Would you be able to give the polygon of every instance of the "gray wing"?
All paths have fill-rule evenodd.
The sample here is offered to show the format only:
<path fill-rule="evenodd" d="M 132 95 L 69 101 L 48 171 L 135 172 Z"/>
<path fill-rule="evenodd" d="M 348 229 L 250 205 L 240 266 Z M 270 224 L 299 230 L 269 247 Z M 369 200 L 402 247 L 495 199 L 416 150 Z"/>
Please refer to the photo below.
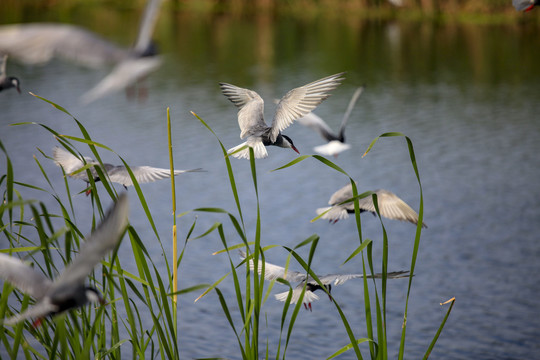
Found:
<path fill-rule="evenodd" d="M 291 90 L 279 101 L 272 125 L 271 141 L 275 141 L 279 133 L 286 128 L 291 125 L 293 121 L 311 112 L 324 100 L 330 96 L 329 92 L 338 87 L 343 79 L 341 76 L 345 73 L 341 73 L 332 75 L 295 89 Z"/>
<path fill-rule="evenodd" d="M 330 141 L 338 139 L 338 137 L 332 130 L 324 120 L 317 115 L 311 112 L 296 120 L 300 123 L 300 124 L 309 128 L 317 132 L 321 137 L 327 141 Z"/>
<path fill-rule="evenodd" d="M 279 278 L 284 279 L 290 282 L 295 282 L 302 281 L 306 279 L 306 274 L 290 270 L 285 273 L 285 268 L 266 262 L 265 263 L 265 271 L 264 278 L 269 281 L 274 280 Z M 259 266 L 258 273 L 261 274 L 262 270 L 262 260 L 260 260 L 258 264 Z M 254 271 L 254 264 L 252 259 L 249 260 L 250 269 Z M 246 253 L 240 252 L 241 259 L 245 259 Z"/>
<path fill-rule="evenodd" d="M 331 284 L 333 283 L 335 285 L 339 285 L 351 279 L 360 278 L 364 277 L 363 276 L 362 274 L 327 274 L 329 275 L 319 276 L 319 280 L 325 285 Z M 316 284 L 315 280 L 310 279 L 309 283 Z"/>
<path fill-rule="evenodd" d="M 79 169 L 85 165 L 83 161 L 68 151 L 59 147 L 55 147 L 53 150 L 53 157 L 56 164 L 64 169 L 65 173 L 74 178 L 81 179 L 88 182 L 88 177 L 86 171 L 83 171 L 73 175 L 70 174 Z M 92 159 L 88 157 L 83 157 L 87 164 L 97 164 L 97 162 Z M 93 167 L 92 167 L 89 169 L 94 176 L 98 175 Z"/>
<path fill-rule="evenodd" d="M 19 24 L 0 26 L 0 52 L 8 53 L 19 60 L 28 64 L 40 64 L 48 62 L 54 57 L 66 59 L 90 67 L 99 67 L 117 62 L 129 56 L 131 51 L 117 46 L 85 29 L 71 25 L 48 23 L 37 23 L 33 24 Z"/>
<path fill-rule="evenodd" d="M 248 89 L 242 88 L 226 83 L 219 83 L 223 94 L 235 105 L 239 108 L 238 113 L 238 121 L 241 132 L 240 137 L 242 139 L 250 135 L 260 136 L 267 126 L 264 120 L 264 101 L 256 92 Z"/>
<path fill-rule="evenodd" d="M 412 208 L 396 195 L 389 191 L 383 189 L 379 189 L 374 191 L 377 195 L 380 214 L 385 217 L 390 219 L 410 222 L 414 224 L 418 224 L 418 215 Z M 359 205 L 360 209 L 372 212 L 375 212 L 375 207 L 373 203 L 372 196 L 367 197 L 359 200 Z M 427 227 L 424 223 L 423 227 Z"/>
<path fill-rule="evenodd" d="M 80 100 L 82 104 L 86 105 L 103 97 L 122 90 L 134 84 L 138 81 L 157 69 L 161 64 L 161 58 L 153 55 L 152 57 L 128 58 L 117 64 L 112 71 L 95 86 L 80 97 Z"/>
<path fill-rule="evenodd" d="M 364 88 L 365 87 L 361 87 L 357 88 L 352 97 L 349 103 L 346 111 L 342 120 L 342 122 L 340 126 L 339 133 L 342 137 L 343 136 L 345 129 L 347 123 L 351 113 L 358 99 L 363 92 Z"/>
<path fill-rule="evenodd" d="M 137 38 L 134 48 L 136 53 L 140 54 L 145 52 L 150 45 L 152 37 L 157 21 L 162 0 L 148 0 L 145 9 L 139 28 L 139 32 Z"/>
<path fill-rule="evenodd" d="M 9 325 L 14 325 L 21 321 L 25 320 L 29 318 L 41 318 L 47 315 L 52 312 L 58 311 L 60 309 L 55 305 L 53 305 L 48 297 L 47 297 L 42 300 L 32 307 L 28 308 L 23 312 L 15 315 L 9 318 L 4 320 L 0 320 L 0 324 Z"/>
<path fill-rule="evenodd" d="M 131 169 L 138 183 L 147 183 L 152 182 L 170 177 L 170 169 L 150 167 L 151 166 L 132 166 Z M 110 180 L 110 181 L 119 183 L 125 186 L 132 186 L 133 184 L 132 180 L 127 170 L 124 166 L 112 166 L 106 170 Z M 203 170 L 199 168 L 198 169 L 182 170 L 175 170 L 173 174 L 177 175 L 188 172 L 200 172 Z"/>
<path fill-rule="evenodd" d="M 39 300 L 44 296 L 53 282 L 43 274 L 36 271 L 32 268 L 21 261 L 20 259 L 0 253 L 0 278 L 10 283 L 23 292 Z"/>
<path fill-rule="evenodd" d="M 122 192 L 118 199 L 92 234 L 86 237 L 86 241 L 81 247 L 79 254 L 54 282 L 50 290 L 51 295 L 57 289 L 73 284 L 73 286 L 83 283 L 85 279 L 92 270 L 109 252 L 113 250 L 120 240 L 123 233 L 128 223 L 129 204 L 127 194 Z"/>
<path fill-rule="evenodd" d="M 531 6 L 534 4 L 534 0 L 513 0 L 512 3 L 514 7 L 515 7 L 517 11 L 522 11 L 526 10 Z"/>
<path fill-rule="evenodd" d="M 0 59 L 0 83 L 2 83 L 6 78 L 6 67 L 8 55 L 2 55 L 2 56 Z"/>
<path fill-rule="evenodd" d="M 330 198 L 329 202 L 328 203 L 329 205 L 333 205 L 338 204 L 353 197 L 352 185 L 349 183 L 335 192 Z M 357 184 L 357 182 L 354 183 Z M 353 207 L 354 209 L 354 204 Z"/>
<path fill-rule="evenodd" d="M 336 285 L 340 285 L 347 281 L 351 279 L 363 278 L 363 274 L 327 274 L 329 275 L 320 276 L 319 279 L 322 283 L 326 285 L 331 284 Z M 408 271 L 397 271 L 395 272 L 387 272 L 387 278 L 389 279 L 402 278 L 409 277 Z M 382 273 L 378 273 L 374 275 L 368 274 L 366 278 L 382 278 Z M 315 280 L 310 280 L 309 283 L 316 284 Z"/>

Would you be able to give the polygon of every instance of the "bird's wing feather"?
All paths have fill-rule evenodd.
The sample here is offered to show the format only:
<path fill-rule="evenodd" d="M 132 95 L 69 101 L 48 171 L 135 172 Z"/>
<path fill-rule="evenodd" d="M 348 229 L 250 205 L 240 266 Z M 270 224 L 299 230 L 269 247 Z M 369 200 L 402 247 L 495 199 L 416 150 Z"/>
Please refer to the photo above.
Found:
<path fill-rule="evenodd" d="M 127 56 L 129 51 L 115 45 L 91 32 L 77 26 L 61 24 L 35 23 L 22 25 L 8 25 L 0 27 L 0 51 L 7 53 L 28 64 L 40 64 L 48 62 L 54 57 L 60 57 L 90 67 L 99 67 L 119 61 Z"/>
<path fill-rule="evenodd" d="M 514 7 L 515 7 L 517 11 L 522 11 L 526 10 L 531 7 L 534 3 L 534 1 L 532 0 L 513 0 L 512 3 Z"/>
<path fill-rule="evenodd" d="M 285 268 L 280 266 L 265 262 L 265 271 L 264 278 L 267 280 L 274 280 L 280 278 L 292 282 L 302 281 L 306 279 L 306 274 L 290 270 L 287 270 L 287 273 L 285 275 Z M 262 260 L 259 260 L 258 265 L 258 273 L 261 274 L 262 270 Z M 249 260 L 250 269 L 253 270 L 254 266 L 253 258 Z M 240 252 L 241 259 L 245 259 L 246 255 L 244 252 Z"/>
<path fill-rule="evenodd" d="M 149 46 L 151 42 L 152 37 L 157 21 L 162 0 L 148 0 L 142 17 L 136 42 L 134 48 L 137 53 L 143 53 Z"/>
<path fill-rule="evenodd" d="M 344 79 L 340 77 L 345 73 L 341 73 L 332 75 L 289 91 L 279 102 L 277 108 L 272 124 L 272 130 L 270 140 L 275 143 L 277 137 L 280 132 L 292 124 L 293 121 L 311 112 L 324 100 L 330 96 L 330 91 L 334 90 L 340 83 Z"/>
<path fill-rule="evenodd" d="M 238 121 L 241 132 L 240 138 L 244 138 L 251 135 L 260 136 L 261 132 L 265 130 L 267 126 L 264 120 L 264 101 L 256 92 L 248 89 L 242 88 L 226 83 L 219 83 L 223 94 L 235 105 L 239 108 L 238 113 Z"/>
<path fill-rule="evenodd" d="M 51 285 L 52 281 L 43 275 L 21 261 L 20 259 L 0 253 L 0 278 L 12 284 L 23 292 L 39 300 L 44 296 Z"/>
<path fill-rule="evenodd" d="M 110 73 L 92 88 L 83 94 L 79 99 L 82 104 L 86 105 L 99 99 L 105 96 L 122 90 L 134 84 L 139 80 L 157 69 L 161 64 L 161 58 L 157 56 L 151 56 L 153 57 L 129 58 L 118 63 Z"/>
<path fill-rule="evenodd" d="M 364 89 L 364 87 L 361 87 L 357 88 L 352 97 L 349 103 L 346 111 L 342 120 L 342 122 L 340 126 L 339 133 L 342 137 L 344 134 L 345 128 L 346 126 L 351 113 L 358 99 L 362 93 Z"/>
<path fill-rule="evenodd" d="M 313 150 L 318 153 L 325 156 L 336 156 L 342 152 L 349 149 L 351 147 L 349 144 L 343 143 L 337 140 L 333 140 L 325 144 L 314 147 Z"/>
<path fill-rule="evenodd" d="M 85 165 L 83 161 L 68 151 L 58 147 L 53 148 L 53 157 L 56 164 L 64 169 L 65 173 L 72 177 L 88 181 L 88 179 L 86 171 L 82 171 L 76 174 L 72 175 L 71 174 Z M 97 162 L 92 159 L 88 157 L 84 157 L 86 163 L 91 164 L 97 164 Z M 95 176 L 96 172 L 92 166 L 90 169 L 91 173 Z"/>
<path fill-rule="evenodd" d="M 50 291 L 54 293 L 54 288 L 58 288 L 70 284 L 76 285 L 82 283 L 95 266 L 102 260 L 105 255 L 115 248 L 119 241 L 128 223 L 129 204 L 127 194 L 122 192 L 118 199 L 105 216 L 100 224 L 91 235 L 86 237 L 86 241 L 81 247 L 79 254 L 54 282 Z"/>
<path fill-rule="evenodd" d="M 4 81 L 6 78 L 6 66 L 8 55 L 5 54 L 0 57 L 0 83 Z"/>
<path fill-rule="evenodd" d="M 338 204 L 344 201 L 353 197 L 352 185 L 349 182 L 348 184 L 338 190 L 334 193 L 332 195 L 329 200 L 328 205 L 333 205 Z"/>
<path fill-rule="evenodd" d="M 52 312 L 59 311 L 58 307 L 50 302 L 49 298 L 44 298 L 43 301 L 38 302 L 36 305 L 27 309 L 23 312 L 15 315 L 9 318 L 2 321 L 0 319 L 0 323 L 2 323 L 5 325 L 14 325 L 21 321 L 25 320 L 29 318 L 41 318 L 47 315 Z"/>
<path fill-rule="evenodd" d="M 407 221 L 416 224 L 418 221 L 418 214 L 407 204 L 395 194 L 386 190 L 380 189 L 375 191 L 378 201 L 380 214 L 387 218 L 396 220 Z M 374 207 L 372 196 L 367 197 L 359 200 L 359 208 L 371 212 L 375 212 L 375 205 Z"/>
<path fill-rule="evenodd" d="M 324 120 L 317 115 L 311 112 L 304 116 L 297 119 L 300 124 L 309 128 L 317 132 L 321 137 L 327 141 L 331 141 L 338 138 L 336 134 L 334 134 L 332 130 Z"/>

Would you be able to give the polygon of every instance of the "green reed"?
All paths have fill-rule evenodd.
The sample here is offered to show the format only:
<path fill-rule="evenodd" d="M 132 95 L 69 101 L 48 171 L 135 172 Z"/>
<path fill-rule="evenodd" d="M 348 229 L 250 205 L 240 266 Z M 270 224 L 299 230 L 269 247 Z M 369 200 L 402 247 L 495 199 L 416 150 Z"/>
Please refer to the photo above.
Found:
<path fill-rule="evenodd" d="M 34 328 L 28 320 L 13 327 L 0 325 L 0 341 L 11 358 L 46 359 L 125 358 L 128 346 L 133 359 L 159 358 L 164 359 L 180 359 L 177 296 L 196 291 L 203 291 L 198 299 L 214 291 L 238 345 L 238 356 L 244 359 L 285 358 L 297 317 L 302 307 L 302 299 L 291 305 L 292 285 L 281 279 L 268 282 L 256 271 L 250 271 L 249 259 L 257 269 L 260 263 L 264 273 L 266 251 L 278 247 L 287 250 L 286 269 L 293 259 L 316 281 L 322 286 L 311 265 L 316 253 L 319 236 L 313 233 L 294 247 L 286 247 L 279 244 L 262 244 L 260 207 L 257 168 L 251 149 L 250 166 L 256 205 L 256 228 L 246 228 L 240 200 L 242 193 L 237 187 L 233 170 L 226 149 L 211 128 L 199 116 L 192 114 L 217 138 L 226 165 L 230 188 L 236 207 L 233 211 L 219 208 L 196 208 L 190 212 L 222 214 L 225 220 L 214 224 L 197 236 L 193 235 L 196 221 L 185 232 L 182 250 L 171 259 L 167 257 L 145 197 L 128 164 L 117 154 L 130 173 L 140 205 L 162 251 L 165 271 L 160 271 L 134 227 L 130 225 L 123 240 L 130 242 L 137 271 L 128 272 L 115 252 L 103 261 L 89 277 L 89 283 L 102 291 L 110 304 L 96 308 L 88 306 L 45 321 L 41 327 Z M 79 248 L 84 235 L 77 225 L 85 225 L 88 220 L 78 218 L 71 201 L 72 193 L 66 175 L 61 189 L 55 189 L 41 162 L 53 160 L 43 151 L 34 157 L 37 168 L 48 184 L 48 188 L 17 182 L 9 155 L 0 138 L 0 151 L 5 159 L 0 175 L 0 190 L 3 202 L 0 206 L 0 230 L 9 245 L 0 251 L 24 258 L 49 277 L 54 278 L 71 260 Z M 332 358 L 353 349 L 355 358 L 388 359 L 388 344 L 397 340 L 387 338 L 386 278 L 388 263 L 388 237 L 377 207 L 377 213 L 383 230 L 381 267 L 383 275 L 380 289 L 374 280 L 363 278 L 364 297 L 357 300 L 365 309 L 365 335 L 359 336 L 359 326 L 350 323 L 337 301 L 332 299 L 348 337 L 349 345 L 331 350 L 327 357 Z M 176 285 L 181 274 L 175 275 L 190 241 L 205 237 L 212 233 L 217 233 L 224 247 L 219 253 L 228 256 L 230 271 L 210 284 L 202 284 L 178 290 Z M 364 275 L 368 272 L 375 273 L 372 252 L 374 241 L 363 238 L 358 199 L 372 195 L 376 204 L 376 195 L 371 192 L 359 194 L 354 181 L 345 170 L 320 155 L 299 156 L 276 170 L 300 166 L 302 161 L 318 161 L 322 166 L 321 171 L 337 171 L 349 179 L 353 187 L 353 197 L 359 245 L 351 254 L 344 254 L 345 263 L 359 256 Z M 100 151 L 115 152 L 107 146 L 94 141 L 83 125 L 64 108 L 45 99 L 36 96 L 71 117 L 82 134 L 78 136 L 60 134 L 46 125 L 34 123 L 20 123 L 15 126 L 38 126 L 49 132 L 59 145 L 82 159 L 77 147 L 87 147 L 102 167 Z M 277 348 L 270 348 L 268 339 L 262 339 L 260 330 L 268 316 L 263 307 L 276 281 L 289 286 L 289 294 L 280 316 L 280 332 Z M 404 307 L 399 359 L 404 357 L 408 304 L 422 231 L 423 205 L 422 187 L 411 139 L 399 133 L 386 133 L 379 137 L 404 137 L 418 183 L 420 200 L 419 219 L 412 252 L 409 283 Z M 103 215 L 103 203 L 116 199 L 116 191 L 99 166 L 95 167 L 103 184 L 98 187 L 93 180 L 89 164 L 82 168 L 90 177 L 92 216 L 90 220 L 94 227 Z M 0 319 L 23 310 L 33 303 L 31 299 L 4 282 L 0 298 Z M 25 188 L 40 191 L 54 199 L 54 211 L 37 201 L 23 198 Z M 172 183 L 173 243 L 177 248 L 176 219 L 189 211 L 176 216 L 174 179 Z M 425 355 L 427 359 L 441 332 L 453 305 L 453 300 Z M 220 289 L 231 276 L 235 295 L 231 300 Z M 309 254 L 306 260 L 297 253 L 301 247 L 309 247 Z M 236 232 L 233 242 L 224 235 L 229 227 Z M 172 147 L 169 112 L 166 123 L 169 131 L 169 152 Z M 239 260 L 237 249 L 244 249 L 247 254 L 246 260 Z M 368 148 L 366 155 L 376 143 L 377 137 Z M 171 152 L 171 175 L 174 170 Z"/>

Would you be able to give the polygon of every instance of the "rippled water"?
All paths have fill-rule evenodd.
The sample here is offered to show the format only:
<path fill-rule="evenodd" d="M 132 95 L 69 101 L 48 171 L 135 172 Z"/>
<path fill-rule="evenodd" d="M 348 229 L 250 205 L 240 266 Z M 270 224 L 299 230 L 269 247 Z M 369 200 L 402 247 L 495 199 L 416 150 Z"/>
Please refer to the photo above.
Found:
<path fill-rule="evenodd" d="M 398 194 L 415 208 L 419 207 L 419 192 L 404 138 L 382 138 L 365 158 L 360 158 L 373 138 L 387 131 L 401 131 L 413 140 L 424 193 L 424 220 L 430 227 L 423 232 L 409 307 L 406 358 L 415 359 L 422 357 L 447 309 L 438 303 L 456 296 L 455 306 L 431 357 L 451 359 L 532 359 L 540 352 L 538 320 L 540 232 L 539 136 L 540 48 L 537 28 L 465 25 L 461 26 L 350 21 L 297 21 L 293 19 L 240 19 L 225 17 L 199 19 L 181 15 L 165 17 L 156 34 L 166 57 L 164 66 L 147 81 L 150 96 L 143 102 L 129 101 L 119 93 L 87 107 L 79 106 L 76 98 L 106 74 L 55 61 L 43 67 L 29 67 L 10 61 L 8 70 L 22 79 L 24 95 L 9 91 L 0 95 L 0 137 L 12 160 L 17 181 L 48 187 L 32 157 L 38 156 L 58 192 L 62 189 L 61 171 L 38 153 L 37 148 L 49 153 L 56 142 L 50 134 L 39 126 L 7 126 L 13 123 L 30 121 L 46 124 L 62 134 L 81 136 L 73 120 L 49 105 L 27 94 L 29 90 L 62 105 L 82 122 L 94 140 L 112 147 L 131 164 L 167 167 L 166 107 L 170 107 L 173 121 L 175 162 L 178 168 L 204 167 L 208 172 L 177 177 L 179 211 L 202 207 L 220 207 L 236 212 L 221 153 L 216 139 L 188 111 L 194 111 L 207 121 L 228 148 L 240 143 L 235 107 L 219 92 L 219 80 L 256 90 L 267 100 L 280 96 L 292 88 L 336 72 L 347 71 L 347 81 L 316 111 L 336 130 L 355 86 L 367 85 L 347 128 L 347 140 L 353 148 L 333 160 L 359 182 L 359 190 L 386 188 Z M 359 271 L 359 261 L 339 266 L 358 245 L 354 221 L 342 221 L 332 226 L 323 221 L 310 223 L 317 207 L 324 206 L 331 194 L 349 180 L 311 158 L 283 171 L 269 172 L 298 156 L 290 150 L 271 148 L 268 159 L 257 161 L 261 207 L 263 243 L 293 246 L 315 233 L 321 236 L 313 267 L 318 273 Z M 220 356 L 239 358 L 236 341 L 214 293 L 194 304 L 197 293 L 180 297 L 180 350 L 183 358 Z M 334 306 L 322 295 L 312 313 L 300 312 L 287 354 L 289 358 L 322 358 L 349 342 Z M 189 243 L 181 269 L 181 288 L 213 282 L 228 271 L 227 257 L 210 255 L 223 247 L 215 235 Z M 385 221 L 390 243 L 390 269 L 397 270 L 409 267 L 415 227 L 407 223 Z M 170 237 L 170 185 L 166 181 L 142 186 L 162 239 Z M 361 283 L 352 281 L 332 290 L 359 338 L 365 336 Z M 391 354 L 397 354 L 406 281 L 389 281 L 388 321 Z M 232 161 L 248 230 L 253 235 L 256 205 L 248 161 Z M 281 305 L 270 298 L 263 308 L 269 321 L 262 334 L 274 348 L 279 336 Z M 316 134 L 295 124 L 285 131 L 304 155 L 322 143 Z M 362 214 L 364 236 L 374 241 L 374 254 L 380 255 L 382 234 L 376 218 Z M 215 221 L 224 221 L 229 242 L 240 242 L 224 217 L 199 214 L 197 229 L 201 233 Z M 141 208 L 133 207 L 131 221 L 144 240 L 154 239 Z M 74 196 L 80 227 L 91 210 L 86 197 Z M 266 260 L 282 265 L 287 252 L 276 248 L 268 252 Z M 26 189 L 27 196 L 39 198 L 53 208 L 56 201 L 40 192 Z M 195 215 L 180 218 L 180 233 L 184 236 Z M 231 304 L 235 303 L 230 282 L 221 287 Z M 130 34 L 119 33 L 109 37 L 129 44 Z M 130 266 L 128 243 L 123 244 L 125 265 Z M 118 162 L 111 154 L 102 151 L 103 161 Z M 156 248 L 155 259 L 163 255 L 157 246 L 146 242 L 147 248 Z M 268 100 L 267 119 L 274 108 Z M 74 190 L 85 186 L 72 181 Z"/>

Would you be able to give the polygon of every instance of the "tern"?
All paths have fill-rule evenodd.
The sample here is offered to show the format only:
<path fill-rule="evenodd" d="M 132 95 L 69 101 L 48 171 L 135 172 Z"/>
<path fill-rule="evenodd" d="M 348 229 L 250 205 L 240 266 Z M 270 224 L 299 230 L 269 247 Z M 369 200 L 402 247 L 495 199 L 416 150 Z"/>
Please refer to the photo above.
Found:
<path fill-rule="evenodd" d="M 539 6 L 540 4 L 540 0 L 513 0 L 512 2 L 517 11 L 523 11 L 527 12 L 532 10 L 535 6 Z"/>
<path fill-rule="evenodd" d="M 20 95 L 21 92 L 20 87 L 20 82 L 18 78 L 11 76 L 7 76 L 6 68 L 8 55 L 3 55 L 0 59 L 0 92 L 4 90 L 6 90 L 10 88 L 16 88 Z"/>
<path fill-rule="evenodd" d="M 297 303 L 301 295 L 304 285 L 306 285 L 306 290 L 303 299 L 303 304 L 306 309 L 312 310 L 311 302 L 320 299 L 314 292 L 322 288 L 313 278 L 305 273 L 289 270 L 265 261 L 264 266 L 265 272 L 264 276 L 265 280 L 275 280 L 279 278 L 291 282 L 300 282 L 292 291 L 291 304 Z M 330 295 L 332 286 L 340 285 L 351 279 L 364 278 L 363 274 L 326 274 L 328 275 L 317 276 Z M 392 279 L 409 277 L 408 271 L 387 272 L 387 278 Z M 284 302 L 288 298 L 289 290 L 275 295 L 276 300 Z M 382 278 L 382 273 L 378 273 L 374 275 L 367 275 L 367 278 Z M 259 276 L 262 272 L 262 259 L 259 263 L 258 270 Z M 252 258 L 249 261 L 250 270 L 254 270 L 254 264 Z M 241 251 L 239 256 L 243 259 L 246 259 L 246 254 Z"/>
<path fill-rule="evenodd" d="M 278 103 L 271 126 L 267 126 L 264 117 L 264 100 L 254 91 L 238 87 L 227 83 L 220 83 L 221 91 L 232 103 L 238 107 L 238 121 L 241 132 L 240 136 L 241 140 L 247 137 L 247 141 L 227 151 L 235 157 L 249 159 L 249 148 L 238 151 L 242 147 L 248 146 L 253 148 L 255 158 L 264 158 L 268 156 L 266 146 L 272 145 L 291 149 L 299 153 L 292 140 L 280 132 L 289 126 L 296 120 L 312 111 L 323 101 L 330 96 L 330 92 L 339 86 L 343 78 L 344 73 L 339 73 L 313 82 L 289 91 Z"/>
<path fill-rule="evenodd" d="M 412 208 L 396 195 L 388 190 L 380 189 L 373 191 L 377 196 L 380 214 L 385 217 L 390 219 L 410 222 L 414 224 L 418 224 L 418 214 Z M 320 217 L 334 223 L 339 220 L 348 218 L 348 213 L 354 213 L 354 202 L 352 201 L 342 204 L 345 201 L 350 200 L 353 196 L 352 186 L 349 182 L 349 184 L 335 192 L 331 197 L 328 204 L 332 206 L 316 209 L 318 215 L 324 214 Z M 366 197 L 358 200 L 360 212 L 368 211 L 376 214 L 376 210 L 371 196 Z M 426 224 L 422 222 L 422 227 L 427 228 Z"/>
<path fill-rule="evenodd" d="M 349 103 L 341 123 L 338 134 L 335 134 L 324 120 L 312 112 L 303 117 L 296 120 L 301 124 L 312 129 L 321 135 L 321 137 L 327 141 L 327 144 L 315 147 L 314 150 L 321 155 L 338 157 L 338 154 L 350 148 L 350 145 L 345 143 L 345 128 L 353 108 L 364 89 L 364 87 L 358 87 L 354 93 Z"/>
<path fill-rule="evenodd" d="M 111 72 L 94 87 L 80 97 L 81 102 L 87 104 L 104 96 L 133 85 L 161 65 L 161 60 L 156 54 L 156 48 L 151 39 L 154 30 L 162 0 L 148 0 L 142 20 L 140 24 L 137 40 L 132 48 L 122 48 L 83 28 L 74 25 L 49 23 L 16 24 L 0 26 L 0 52 L 4 52 L 27 64 L 43 64 L 55 57 L 66 59 L 88 67 L 98 68 L 108 65 L 116 65 Z"/>
<path fill-rule="evenodd" d="M 99 302 L 104 303 L 103 299 L 97 290 L 93 287 L 85 285 L 85 279 L 95 266 L 110 252 L 117 246 L 128 224 L 128 217 L 129 207 L 127 194 L 123 193 L 119 196 L 117 201 L 110 209 L 93 233 L 87 237 L 78 254 L 58 277 L 53 281 L 15 257 L 0 253 L 0 278 L 10 283 L 23 292 L 35 298 L 37 302 L 34 306 L 21 313 L 4 320 L 2 324 L 13 325 L 28 318 L 35 318 L 34 326 L 38 326 L 43 318 L 56 315 L 72 309 L 84 306 L 88 303 Z"/>
<path fill-rule="evenodd" d="M 87 172 L 83 171 L 72 174 L 87 164 L 94 165 L 89 168 L 94 181 L 101 181 L 94 166 L 100 166 L 100 163 L 89 157 L 84 157 L 84 162 L 70 152 L 59 147 L 53 148 L 53 157 L 56 164 L 64 169 L 65 173 L 74 178 L 83 180 L 89 183 Z M 158 168 L 147 166 L 132 166 L 130 168 L 138 183 L 147 183 L 171 177 L 170 176 L 170 169 Z M 134 184 L 125 166 L 120 166 L 104 163 L 102 168 L 103 172 L 107 174 L 111 182 L 121 183 L 125 188 Z M 174 170 L 174 176 L 188 172 L 204 172 L 201 168 L 186 170 Z M 88 189 L 87 195 L 91 192 Z"/>

